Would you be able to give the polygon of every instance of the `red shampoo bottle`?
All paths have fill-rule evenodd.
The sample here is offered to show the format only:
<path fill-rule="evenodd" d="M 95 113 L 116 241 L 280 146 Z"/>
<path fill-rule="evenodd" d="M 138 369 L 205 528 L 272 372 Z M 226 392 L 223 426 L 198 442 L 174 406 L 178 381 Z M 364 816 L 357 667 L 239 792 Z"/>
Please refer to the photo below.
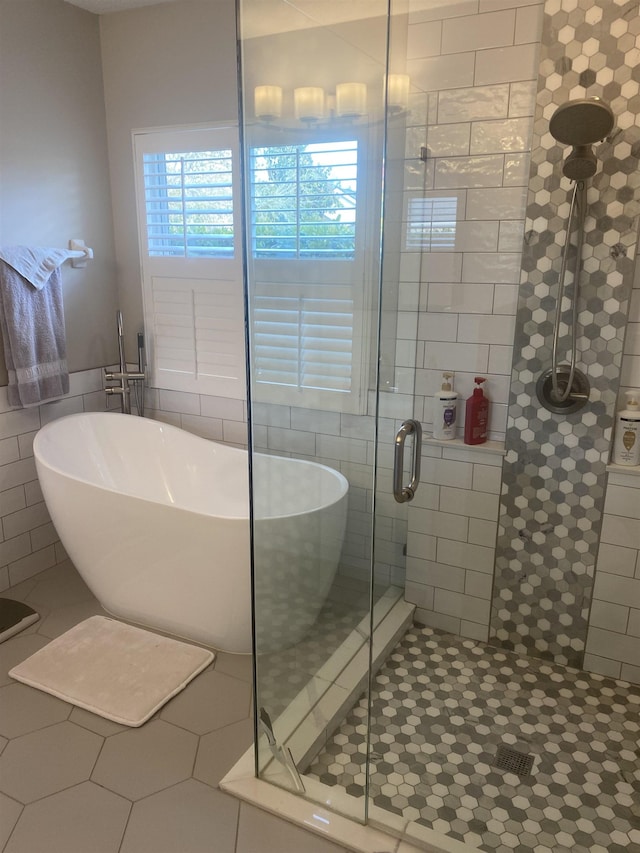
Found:
<path fill-rule="evenodd" d="M 470 445 L 474 445 L 483 443 L 487 441 L 489 406 L 489 400 L 484 396 L 482 385 L 486 380 L 484 377 L 475 377 L 476 386 L 471 397 L 466 401 L 464 435 L 464 443 Z"/>

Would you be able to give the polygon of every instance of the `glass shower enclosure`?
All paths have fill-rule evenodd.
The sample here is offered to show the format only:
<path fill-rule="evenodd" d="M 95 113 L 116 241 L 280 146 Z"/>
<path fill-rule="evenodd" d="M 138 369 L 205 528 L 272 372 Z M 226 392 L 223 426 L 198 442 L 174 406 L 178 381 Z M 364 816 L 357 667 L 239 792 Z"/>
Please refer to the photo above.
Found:
<path fill-rule="evenodd" d="M 408 624 L 413 609 L 403 601 L 407 501 L 414 495 L 419 467 L 420 435 L 413 409 L 415 334 L 398 332 L 398 304 L 409 296 L 401 286 L 402 192 L 405 185 L 405 122 L 409 90 L 400 11 L 379 0 L 362 5 L 314 2 L 290 6 L 281 0 L 240 0 L 239 11 L 241 56 L 242 128 L 246 213 L 245 241 L 252 531 L 256 710 L 256 774 L 262 778 L 318 802 L 327 802 L 329 788 L 303 773 L 349 708 L 360 699 L 362 733 L 368 732 L 367 697 L 372 666 L 386 656 Z M 342 800 L 331 793 L 332 808 L 363 822 L 367 815 L 368 750 L 366 739 L 351 757 L 356 785 Z"/>
<path fill-rule="evenodd" d="M 434 832 L 481 849 L 625 849 L 637 842 L 638 726 L 638 474 L 608 463 L 617 392 L 638 384 L 636 334 L 626 319 L 637 315 L 638 87 L 633 3 L 558 3 L 334 2 L 330 0 L 239 0 L 245 189 L 256 682 L 256 774 L 297 797 L 257 784 L 297 808 L 308 799 L 325 816 L 336 812 L 438 848 Z M 419 422 L 432 425 L 432 402 L 444 371 L 455 371 L 455 390 L 466 399 L 478 373 L 487 378 L 491 440 L 479 448 L 425 437 L 420 480 Z M 589 384 L 559 400 L 562 361 Z M 580 229 L 567 225 L 576 188 L 581 196 Z"/>

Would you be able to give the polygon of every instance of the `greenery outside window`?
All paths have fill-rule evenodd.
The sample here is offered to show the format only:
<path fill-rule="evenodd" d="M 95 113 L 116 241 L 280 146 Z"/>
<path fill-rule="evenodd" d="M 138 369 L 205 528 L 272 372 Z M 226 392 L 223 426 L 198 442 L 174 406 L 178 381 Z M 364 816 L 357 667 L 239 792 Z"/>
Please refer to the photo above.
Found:
<path fill-rule="evenodd" d="M 148 251 L 150 256 L 187 257 L 226 257 L 234 254 L 232 164 L 232 153 L 230 149 L 221 150 L 144 153 L 143 160 Z"/>
<path fill-rule="evenodd" d="M 258 397 L 266 401 L 353 412 L 361 411 L 365 395 L 362 382 L 363 271 L 364 267 L 363 236 L 358 230 L 358 214 L 365 196 L 361 145 L 356 138 L 320 139 L 312 137 L 303 143 L 252 146 L 249 153 L 249 195 L 250 251 L 254 274 L 251 302 L 252 357 Z"/>
<path fill-rule="evenodd" d="M 357 179 L 357 142 L 352 140 L 308 144 L 256 147 L 251 150 L 251 202 L 252 250 L 255 258 L 353 259 L 355 254 Z"/>

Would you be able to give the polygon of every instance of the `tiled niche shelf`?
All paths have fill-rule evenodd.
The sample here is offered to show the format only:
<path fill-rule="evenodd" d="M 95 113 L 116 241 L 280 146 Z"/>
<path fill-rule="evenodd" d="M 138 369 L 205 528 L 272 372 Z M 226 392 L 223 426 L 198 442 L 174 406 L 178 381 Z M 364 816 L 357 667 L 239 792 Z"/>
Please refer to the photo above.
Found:
<path fill-rule="evenodd" d="M 423 443 L 444 448 L 455 448 L 458 450 L 462 449 L 474 452 L 486 453 L 505 456 L 506 451 L 504 442 L 500 441 L 493 441 L 489 440 L 485 443 L 474 445 L 467 444 L 460 438 L 443 440 L 434 438 L 432 435 L 427 434 L 423 436 Z"/>
<path fill-rule="evenodd" d="M 613 463 L 609 463 L 606 468 L 607 472 L 612 473 L 622 474 L 626 474 L 631 475 L 636 477 L 640 477 L 640 466 L 631 466 L 621 465 Z"/>

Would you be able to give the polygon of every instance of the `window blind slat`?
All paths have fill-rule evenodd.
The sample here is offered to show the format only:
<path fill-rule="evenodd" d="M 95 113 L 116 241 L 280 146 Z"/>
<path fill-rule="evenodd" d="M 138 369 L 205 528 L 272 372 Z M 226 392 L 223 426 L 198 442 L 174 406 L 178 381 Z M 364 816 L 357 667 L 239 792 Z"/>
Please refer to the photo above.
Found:
<path fill-rule="evenodd" d="M 322 299 L 299 296 L 295 298 L 270 295 L 255 298 L 253 317 L 253 353 L 258 381 L 300 388 L 351 391 L 353 321 L 353 303 L 349 300 Z"/>
<path fill-rule="evenodd" d="M 143 154 L 143 170 L 147 227 L 148 252 L 151 257 L 234 257 L 234 222 L 231 150 L 221 149 L 217 151 L 150 153 Z"/>
<path fill-rule="evenodd" d="M 357 141 L 253 148 L 249 158 L 251 177 L 251 219 L 253 234 L 253 253 L 256 258 L 284 257 L 311 258 L 328 257 L 353 258 L 355 253 L 355 198 L 357 190 Z"/>

